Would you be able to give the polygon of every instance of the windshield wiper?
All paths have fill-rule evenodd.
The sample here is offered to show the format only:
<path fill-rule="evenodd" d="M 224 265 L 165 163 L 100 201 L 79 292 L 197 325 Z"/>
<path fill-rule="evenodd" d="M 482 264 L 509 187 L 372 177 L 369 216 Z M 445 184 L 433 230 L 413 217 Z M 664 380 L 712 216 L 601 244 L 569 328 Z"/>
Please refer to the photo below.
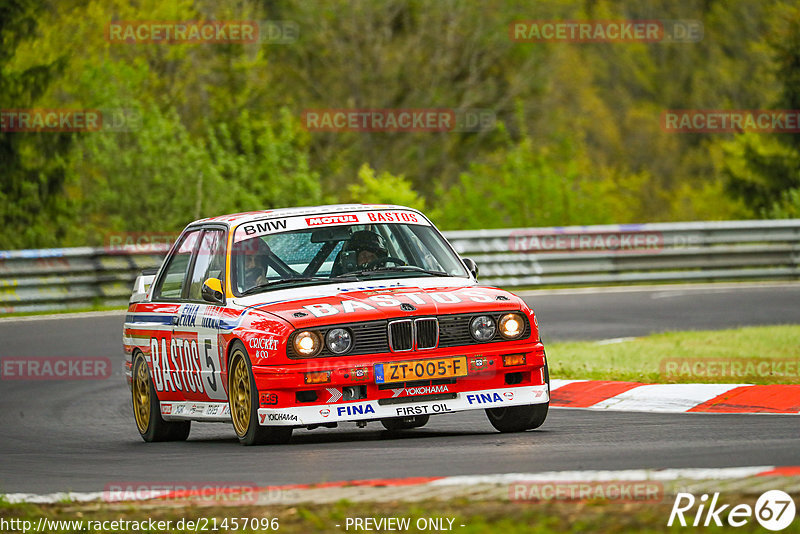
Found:
<path fill-rule="evenodd" d="M 282 285 L 291 284 L 297 282 L 305 283 L 308 282 L 331 282 L 332 278 L 310 276 L 312 277 L 304 277 L 288 278 L 270 281 L 263 284 L 260 284 L 250 288 L 242 292 L 241 296 L 245 296 L 263 291 L 271 287 Z M 355 278 L 351 277 L 355 282 Z"/>
<path fill-rule="evenodd" d="M 350 272 L 338 276 L 357 276 L 368 275 L 372 273 L 403 272 L 409 272 L 425 274 L 436 276 L 450 276 L 450 274 L 446 272 L 426 269 L 416 266 L 410 265 L 406 265 L 402 266 L 388 266 L 371 269 L 366 269 Z"/>

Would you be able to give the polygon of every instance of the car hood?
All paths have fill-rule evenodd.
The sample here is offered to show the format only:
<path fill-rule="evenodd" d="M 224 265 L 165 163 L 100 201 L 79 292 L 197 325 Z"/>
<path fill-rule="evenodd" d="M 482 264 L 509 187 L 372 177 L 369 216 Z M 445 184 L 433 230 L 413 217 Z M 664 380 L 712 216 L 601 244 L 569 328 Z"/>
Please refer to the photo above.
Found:
<path fill-rule="evenodd" d="M 476 285 L 473 281 L 466 279 L 438 278 L 416 278 L 412 279 L 399 279 L 305 287 L 263 294 L 236 300 L 237 304 L 279 316 L 297 328 L 312 327 L 337 323 L 346 323 L 414 316 L 422 316 L 510 310 L 520 310 L 525 303 L 512 293 L 496 288 Z"/>

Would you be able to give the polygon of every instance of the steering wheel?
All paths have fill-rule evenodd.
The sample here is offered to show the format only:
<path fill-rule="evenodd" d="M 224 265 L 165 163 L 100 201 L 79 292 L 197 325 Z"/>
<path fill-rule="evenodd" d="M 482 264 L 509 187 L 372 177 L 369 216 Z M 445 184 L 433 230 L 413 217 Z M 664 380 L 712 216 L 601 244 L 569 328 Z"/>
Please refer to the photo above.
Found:
<path fill-rule="evenodd" d="M 396 257 L 387 256 L 385 257 L 377 258 L 372 260 L 366 264 L 365 269 L 369 270 L 377 268 L 377 267 L 386 265 L 388 263 L 394 263 L 401 266 L 406 265 L 405 261 L 401 259 Z"/>

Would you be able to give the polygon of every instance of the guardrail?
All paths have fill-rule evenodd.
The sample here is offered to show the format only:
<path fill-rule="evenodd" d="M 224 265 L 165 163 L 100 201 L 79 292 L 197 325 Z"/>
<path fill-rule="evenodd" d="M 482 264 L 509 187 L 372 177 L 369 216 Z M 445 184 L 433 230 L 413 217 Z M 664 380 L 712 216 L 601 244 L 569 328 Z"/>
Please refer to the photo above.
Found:
<path fill-rule="evenodd" d="M 741 280 L 781 280 L 800 279 L 800 219 L 785 220 L 669 223 L 530 228 L 446 232 L 446 237 L 461 255 L 475 260 L 480 268 L 479 279 L 482 283 L 507 287 L 532 287 L 560 285 L 602 285 L 606 284 Z M 98 306 L 126 306 L 136 276 L 142 269 L 158 266 L 166 250 L 164 245 L 144 251 L 88 247 L 38 250 L 0 251 L 0 313 L 45 311 Z"/>

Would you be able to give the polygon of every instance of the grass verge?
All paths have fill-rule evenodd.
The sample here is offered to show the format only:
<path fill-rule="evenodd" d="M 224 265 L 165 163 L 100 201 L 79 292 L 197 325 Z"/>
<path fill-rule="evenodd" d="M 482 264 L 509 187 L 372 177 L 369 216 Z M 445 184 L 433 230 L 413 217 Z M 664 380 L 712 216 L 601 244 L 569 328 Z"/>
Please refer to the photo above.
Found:
<path fill-rule="evenodd" d="M 547 344 L 547 350 L 551 377 L 559 379 L 585 379 L 630 381 L 660 383 L 713 383 L 800 384 L 800 325 L 753 327 L 713 331 L 667 332 L 612 343 L 602 342 L 566 342 Z"/>

